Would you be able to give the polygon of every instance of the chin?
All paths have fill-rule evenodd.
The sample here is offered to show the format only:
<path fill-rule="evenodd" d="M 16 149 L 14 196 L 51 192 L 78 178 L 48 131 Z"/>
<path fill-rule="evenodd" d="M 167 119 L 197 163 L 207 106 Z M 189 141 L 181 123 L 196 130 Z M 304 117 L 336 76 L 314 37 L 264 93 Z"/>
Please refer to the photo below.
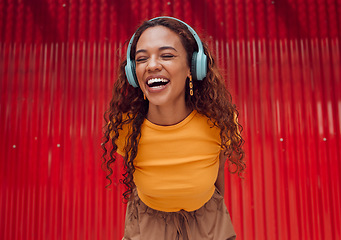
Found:
<path fill-rule="evenodd" d="M 149 100 L 149 105 L 158 106 L 165 106 L 169 104 L 169 103 L 170 102 L 165 99 L 155 98 L 151 98 L 147 100 Z"/>

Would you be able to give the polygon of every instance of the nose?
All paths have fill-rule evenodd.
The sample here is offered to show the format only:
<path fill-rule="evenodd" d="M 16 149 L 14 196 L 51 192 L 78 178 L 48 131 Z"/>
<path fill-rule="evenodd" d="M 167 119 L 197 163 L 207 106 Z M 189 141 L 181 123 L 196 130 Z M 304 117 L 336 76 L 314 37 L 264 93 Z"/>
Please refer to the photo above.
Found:
<path fill-rule="evenodd" d="M 146 70 L 151 72 L 156 71 L 160 71 L 162 67 L 162 66 L 157 58 L 158 57 L 151 57 L 148 62 L 146 69 Z"/>

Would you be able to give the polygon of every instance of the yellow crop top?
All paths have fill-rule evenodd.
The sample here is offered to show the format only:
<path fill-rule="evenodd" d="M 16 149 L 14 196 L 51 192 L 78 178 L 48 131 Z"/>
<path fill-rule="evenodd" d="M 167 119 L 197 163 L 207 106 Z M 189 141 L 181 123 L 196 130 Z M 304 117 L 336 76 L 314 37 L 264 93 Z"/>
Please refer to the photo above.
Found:
<path fill-rule="evenodd" d="M 183 209 L 187 211 L 194 211 L 204 205 L 212 196 L 215 190 L 215 182 L 217 177 L 219 165 L 219 154 L 221 149 L 220 134 L 220 130 L 211 123 L 208 118 L 194 111 L 181 122 L 175 125 L 169 126 L 162 126 L 154 124 L 146 119 L 143 123 L 141 129 L 141 138 L 139 143 L 137 156 L 134 160 L 135 171 L 134 174 L 134 180 L 140 199 L 148 206 L 154 209 L 167 212 L 175 212 Z M 122 130 L 116 143 L 119 146 L 117 151 L 120 155 L 124 155 L 125 141 L 129 126 L 125 125 Z"/>

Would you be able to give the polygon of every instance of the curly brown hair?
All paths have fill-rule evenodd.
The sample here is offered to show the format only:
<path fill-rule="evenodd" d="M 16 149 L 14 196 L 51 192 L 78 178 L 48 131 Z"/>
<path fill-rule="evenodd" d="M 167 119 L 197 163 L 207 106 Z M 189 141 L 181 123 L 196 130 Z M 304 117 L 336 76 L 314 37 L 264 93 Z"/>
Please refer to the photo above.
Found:
<path fill-rule="evenodd" d="M 131 127 L 127 137 L 127 144 L 124 149 L 125 154 L 124 159 L 124 165 L 123 182 L 128 189 L 122 194 L 127 201 L 134 187 L 133 176 L 135 170 L 134 165 L 134 160 L 137 155 L 138 147 L 141 134 L 141 126 L 145 119 L 148 111 L 148 100 L 144 100 L 143 94 L 140 88 L 134 88 L 128 82 L 126 77 L 124 68 L 126 64 L 126 60 L 120 64 L 118 78 L 114 84 L 113 93 L 109 108 L 106 112 L 104 116 L 106 123 L 104 130 L 104 140 L 102 147 L 104 151 L 103 156 L 103 167 L 107 172 L 108 186 L 112 183 L 111 176 L 113 173 L 111 166 L 116 160 L 116 156 L 117 146 L 115 142 L 119 136 L 119 132 L 124 124 L 130 124 Z M 242 127 L 236 120 L 238 116 L 238 112 L 235 105 L 232 102 L 231 94 L 227 91 L 222 77 L 207 46 L 204 43 L 204 51 L 207 56 L 208 65 L 206 77 L 201 81 L 193 79 L 194 91 L 194 96 L 189 96 L 189 89 L 186 89 L 186 104 L 190 109 L 194 109 L 199 113 L 208 117 L 216 126 L 220 128 L 221 146 L 231 165 L 235 165 L 235 170 L 229 172 L 238 173 L 240 177 L 246 166 L 244 160 L 244 154 L 242 147 L 244 140 L 240 134 Z M 148 28 L 158 26 L 163 26 L 168 28 L 178 34 L 184 47 L 187 52 L 187 60 L 190 67 L 193 51 L 198 51 L 198 47 L 193 36 L 185 25 L 178 21 L 166 18 L 160 18 L 158 19 L 144 22 L 137 30 L 135 34 L 131 49 L 131 59 L 135 59 L 136 45 L 142 33 Z M 190 84 L 186 84 L 187 88 Z"/>

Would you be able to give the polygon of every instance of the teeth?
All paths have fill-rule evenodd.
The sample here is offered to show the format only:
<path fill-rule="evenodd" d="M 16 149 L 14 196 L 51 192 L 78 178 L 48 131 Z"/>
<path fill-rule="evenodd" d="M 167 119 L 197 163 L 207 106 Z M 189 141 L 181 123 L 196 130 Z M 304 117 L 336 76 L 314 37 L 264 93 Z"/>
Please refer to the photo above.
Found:
<path fill-rule="evenodd" d="M 161 89 L 165 86 L 159 85 L 161 86 L 154 86 L 151 88 L 156 89 Z"/>
<path fill-rule="evenodd" d="M 148 85 L 158 82 L 168 82 L 168 80 L 161 78 L 151 78 L 153 79 L 149 79 L 147 83 Z"/>

